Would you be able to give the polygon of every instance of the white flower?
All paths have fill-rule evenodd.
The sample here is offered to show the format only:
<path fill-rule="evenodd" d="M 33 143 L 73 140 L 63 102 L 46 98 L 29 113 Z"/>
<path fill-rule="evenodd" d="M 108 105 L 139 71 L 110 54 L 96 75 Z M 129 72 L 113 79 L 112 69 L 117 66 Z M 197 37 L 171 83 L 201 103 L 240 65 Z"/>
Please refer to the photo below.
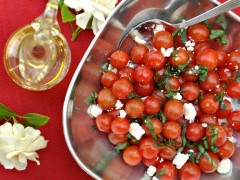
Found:
<path fill-rule="evenodd" d="M 107 17 L 108 16 L 109 16 L 114 9 L 117 2 L 117 0 L 65 0 L 64 2 L 67 6 L 76 10 L 80 14 L 76 15 L 76 23 L 80 28 L 85 29 L 86 29 L 87 25 L 91 18 L 93 18 L 92 23 L 92 29 L 94 34 L 96 34 L 101 27 Z"/>
<path fill-rule="evenodd" d="M 33 129 L 32 127 L 28 127 L 24 128 L 24 126 L 20 124 L 16 123 L 12 125 L 11 123 L 6 122 L 6 123 L 0 126 L 0 162 L 4 167 L 6 169 L 11 169 L 15 168 L 18 170 L 22 170 L 26 169 L 27 165 L 27 160 L 35 161 L 39 166 L 41 162 L 37 161 L 38 155 L 35 151 L 45 148 L 47 146 L 47 142 L 42 135 L 41 137 L 40 135 L 40 131 L 38 130 Z"/>

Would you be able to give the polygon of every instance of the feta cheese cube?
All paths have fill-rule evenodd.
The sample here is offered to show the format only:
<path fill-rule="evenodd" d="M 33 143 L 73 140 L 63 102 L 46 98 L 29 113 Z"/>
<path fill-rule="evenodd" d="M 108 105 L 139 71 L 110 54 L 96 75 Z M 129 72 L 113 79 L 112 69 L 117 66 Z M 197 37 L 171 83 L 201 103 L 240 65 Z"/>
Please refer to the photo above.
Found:
<path fill-rule="evenodd" d="M 122 108 L 123 107 L 123 103 L 119 100 L 117 100 L 115 105 L 115 109 L 118 110 Z"/>
<path fill-rule="evenodd" d="M 173 96 L 173 99 L 180 100 L 182 100 L 182 95 L 178 92 L 177 91 L 176 95 Z"/>
<path fill-rule="evenodd" d="M 227 174 L 231 172 L 232 168 L 232 163 L 230 159 L 222 159 L 220 162 L 218 167 L 217 170 L 220 174 Z"/>
<path fill-rule="evenodd" d="M 157 24 L 153 30 L 154 34 L 155 34 L 160 31 L 164 31 L 165 29 L 165 28 L 162 24 L 161 22 L 161 24 Z"/>
<path fill-rule="evenodd" d="M 184 103 L 183 107 L 184 109 L 184 113 L 185 119 L 189 120 L 191 124 L 192 121 L 193 122 L 197 114 L 197 113 L 192 103 Z"/>
<path fill-rule="evenodd" d="M 137 35 L 136 35 L 134 39 L 136 43 L 137 42 L 139 44 L 146 44 L 147 43 L 144 39 Z"/>
<path fill-rule="evenodd" d="M 129 133 L 138 140 L 140 140 L 143 134 L 144 135 L 145 134 L 145 130 L 137 123 L 134 122 L 130 124 L 130 126 Z"/>
<path fill-rule="evenodd" d="M 166 49 L 165 48 L 161 48 L 161 51 L 164 57 L 170 57 L 172 52 L 174 51 L 173 47 Z"/>
<path fill-rule="evenodd" d="M 154 177 L 153 175 L 152 180 L 158 180 L 160 179 L 155 176 Z"/>
<path fill-rule="evenodd" d="M 204 123 L 202 123 L 202 127 L 206 128 L 207 126 L 208 128 L 208 124 Z"/>
<path fill-rule="evenodd" d="M 147 174 L 150 176 L 153 176 L 155 173 L 157 169 L 155 169 L 157 168 L 153 166 L 149 166 L 147 170 Z"/>
<path fill-rule="evenodd" d="M 236 143 L 237 141 L 235 137 L 231 136 L 232 137 L 228 137 L 228 140 L 232 142 L 232 143 Z"/>
<path fill-rule="evenodd" d="M 189 155 L 187 154 L 183 154 L 179 152 L 178 152 L 176 156 L 174 157 L 173 161 L 172 161 L 175 166 L 176 164 L 176 168 L 178 169 L 181 169 L 184 164 L 186 163 L 189 158 Z"/>
<path fill-rule="evenodd" d="M 90 116 L 92 117 L 96 117 L 101 114 L 103 110 L 97 105 L 95 104 L 91 104 L 93 105 L 90 105 L 87 111 Z"/>
<path fill-rule="evenodd" d="M 121 118 L 125 118 L 127 114 L 124 110 L 120 110 L 119 113 L 120 113 L 119 116 Z"/>

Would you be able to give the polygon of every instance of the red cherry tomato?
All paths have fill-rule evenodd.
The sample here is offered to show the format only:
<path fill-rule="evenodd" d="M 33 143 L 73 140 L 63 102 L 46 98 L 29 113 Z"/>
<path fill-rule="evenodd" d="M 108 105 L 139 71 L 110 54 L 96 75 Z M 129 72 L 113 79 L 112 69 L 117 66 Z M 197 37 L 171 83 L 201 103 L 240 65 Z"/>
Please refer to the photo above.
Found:
<path fill-rule="evenodd" d="M 98 104 L 102 109 L 107 110 L 108 110 L 114 107 L 116 103 L 117 100 L 116 99 L 113 94 L 112 90 L 108 88 L 105 88 L 103 89 L 99 92 L 97 100 Z"/>
<path fill-rule="evenodd" d="M 147 84 L 151 82 L 153 77 L 153 73 L 151 69 L 149 67 L 145 66 L 138 66 L 135 70 L 133 74 L 134 81 L 138 83 L 145 84 Z"/>
<path fill-rule="evenodd" d="M 199 23 L 200 24 L 197 24 L 193 25 L 188 28 L 188 32 L 187 32 L 188 34 L 193 40 L 198 41 L 202 41 L 207 40 L 209 36 L 209 32 L 208 28 L 204 25 Z"/>
<path fill-rule="evenodd" d="M 119 135 L 123 135 L 128 133 L 130 126 L 129 120 L 126 118 L 116 118 L 112 121 L 111 128 L 112 132 Z"/>
<path fill-rule="evenodd" d="M 135 91 L 138 95 L 143 96 L 141 97 L 147 96 L 151 94 L 152 94 L 152 93 L 154 89 L 154 84 L 152 80 L 151 82 L 147 84 L 135 83 L 134 82 L 134 87 Z"/>
<path fill-rule="evenodd" d="M 122 78 L 117 80 L 113 83 L 112 88 L 112 90 L 113 96 L 119 99 L 124 99 L 130 94 L 133 92 L 133 86 L 129 80 Z"/>
<path fill-rule="evenodd" d="M 200 85 L 201 89 L 211 92 L 213 91 L 214 93 L 218 87 L 219 88 L 220 85 L 219 78 L 218 74 L 212 71 L 211 71 L 209 72 L 208 73 L 208 74 L 205 80 L 201 82 L 200 81 Z"/>
<path fill-rule="evenodd" d="M 165 171 L 165 172 L 161 177 L 160 176 L 161 180 L 174 180 L 176 176 L 176 167 L 171 163 L 173 162 L 168 161 L 164 161 L 162 162 L 158 165 L 156 173 L 157 173 Z"/>
<path fill-rule="evenodd" d="M 114 145 L 122 144 L 123 143 L 127 141 L 128 139 L 126 135 L 124 134 L 125 135 L 121 134 L 115 134 L 112 132 L 111 131 L 108 135 L 108 138 L 110 142 Z"/>
<path fill-rule="evenodd" d="M 201 171 L 199 167 L 196 163 L 190 162 L 186 162 L 179 171 L 179 176 L 180 180 L 199 180 L 201 176 Z"/>
<path fill-rule="evenodd" d="M 163 48 L 167 49 L 172 47 L 173 45 L 173 39 L 172 34 L 167 31 L 160 31 L 156 33 L 153 38 L 153 44 L 155 48 L 159 49 Z"/>
<path fill-rule="evenodd" d="M 226 90 L 226 94 L 230 97 L 235 99 L 240 98 L 240 82 L 232 81 L 230 81 L 227 86 Z"/>
<path fill-rule="evenodd" d="M 131 51 L 131 56 L 132 60 L 138 64 L 143 64 L 144 62 L 144 58 L 143 58 L 145 54 L 149 51 L 147 47 L 146 46 L 141 44 L 142 45 L 136 45 Z"/>
<path fill-rule="evenodd" d="M 217 154 L 219 157 L 223 159 L 230 158 L 233 154 L 235 150 L 235 146 L 234 143 L 230 142 L 232 141 L 226 140 L 226 142 L 222 145 L 218 147 L 219 151 Z"/>
<path fill-rule="evenodd" d="M 134 145 L 131 145 L 129 146 L 123 150 L 123 159 L 126 163 L 127 164 L 131 166 L 135 166 L 139 164 L 141 162 L 142 158 L 139 147 Z"/>
<path fill-rule="evenodd" d="M 155 118 L 152 118 L 150 119 L 153 125 L 155 135 L 158 135 L 156 136 L 160 135 L 160 134 L 162 131 L 163 126 L 161 121 L 159 119 Z M 145 131 L 145 134 L 149 136 L 151 136 L 150 130 L 149 129 L 145 123 L 143 123 L 142 127 Z"/>
<path fill-rule="evenodd" d="M 217 111 L 219 106 L 219 102 L 216 100 L 214 95 L 212 94 L 205 94 L 203 98 L 201 99 L 199 103 L 200 107 L 204 113 L 205 112 L 207 114 L 213 114 Z"/>
<path fill-rule="evenodd" d="M 218 124 L 213 124 L 215 125 L 209 125 L 206 129 L 206 134 L 208 142 L 211 144 L 211 140 L 212 140 L 214 134 L 213 133 L 214 129 L 212 128 L 216 128 L 217 130 L 217 138 L 215 142 L 216 147 L 217 146 L 220 146 L 224 144 L 226 142 L 227 138 L 226 132 L 225 131 L 222 126 Z"/>
<path fill-rule="evenodd" d="M 160 102 L 158 98 L 154 96 L 148 96 L 144 101 L 144 110 L 146 114 L 156 114 L 160 111 L 161 107 L 161 106 Z"/>
<path fill-rule="evenodd" d="M 170 76 L 172 77 L 169 77 L 168 81 L 169 85 L 172 90 L 178 91 L 181 85 L 179 78 L 174 76 Z"/>
<path fill-rule="evenodd" d="M 195 122 L 191 123 L 187 125 L 186 136 L 189 140 L 195 142 L 200 140 L 205 135 L 205 131 L 201 124 L 198 123 L 198 122 Z"/>
<path fill-rule="evenodd" d="M 114 52 L 113 52 L 110 57 L 110 64 L 114 67 L 118 69 L 123 69 L 127 64 L 129 60 L 129 57 L 127 53 L 123 51 L 118 50 Z"/>
<path fill-rule="evenodd" d="M 219 78 L 222 82 L 227 82 L 232 76 L 232 71 L 225 66 L 223 66 L 217 69 L 219 70 L 217 71 Z"/>
<path fill-rule="evenodd" d="M 177 100 L 170 100 L 165 104 L 164 109 L 164 113 L 167 119 L 167 120 L 174 121 L 179 121 L 183 116 L 183 103 Z"/>
<path fill-rule="evenodd" d="M 165 148 L 161 148 L 159 152 L 159 156 L 164 159 L 167 160 L 173 160 L 173 159 L 177 152 L 175 148 L 176 147 L 169 146 Z"/>
<path fill-rule="evenodd" d="M 214 114 L 201 114 L 198 118 L 198 122 L 200 123 L 213 124 L 217 124 L 218 123 L 218 119 L 216 115 Z"/>
<path fill-rule="evenodd" d="M 143 158 L 150 159 L 154 158 L 157 154 L 158 156 L 159 150 L 159 149 L 153 146 L 153 144 L 152 137 L 148 137 L 141 139 L 139 146 L 141 153 Z"/>
<path fill-rule="evenodd" d="M 238 110 L 234 110 L 236 111 L 232 111 L 229 115 L 227 119 L 228 119 L 229 125 L 231 127 L 236 130 L 240 130 L 240 111 Z"/>
<path fill-rule="evenodd" d="M 97 127 L 99 131 L 106 132 L 106 133 L 110 132 L 111 128 L 111 124 L 113 120 L 113 116 L 111 114 L 105 113 L 104 113 L 100 114 L 100 115 L 96 117 L 95 122 Z"/>
<path fill-rule="evenodd" d="M 208 153 L 212 160 L 213 159 L 216 163 L 216 167 L 213 166 L 212 162 L 209 161 L 206 157 L 202 156 L 201 157 L 199 162 L 199 166 L 201 170 L 202 171 L 206 173 L 210 173 L 214 172 L 217 168 L 219 164 L 219 160 L 218 156 L 215 153 L 209 152 Z"/>
<path fill-rule="evenodd" d="M 178 122 L 174 121 L 167 121 L 163 126 L 162 134 L 165 138 L 170 139 L 174 139 L 178 138 L 181 134 L 181 126 Z"/>
<path fill-rule="evenodd" d="M 189 101 L 191 101 L 197 99 L 200 93 L 200 89 L 195 83 L 191 82 L 185 82 L 181 87 L 181 91 L 184 98 L 185 99 Z"/>
<path fill-rule="evenodd" d="M 131 99 L 127 101 L 125 106 L 125 110 L 127 114 L 130 118 L 138 118 L 142 116 L 144 111 L 144 103 L 139 99 L 134 98 L 132 99 Z"/>
<path fill-rule="evenodd" d="M 144 59 L 144 64 L 150 68 L 154 70 L 159 70 L 163 68 L 166 63 L 166 59 L 165 58 L 161 52 L 162 51 L 156 50 L 158 51 L 153 50 L 149 51 L 149 52 L 145 54 Z"/>
<path fill-rule="evenodd" d="M 233 71 L 235 70 L 239 70 L 240 68 L 240 52 L 238 51 L 234 51 L 230 53 L 228 57 L 227 55 L 227 65 L 229 69 Z"/>
<path fill-rule="evenodd" d="M 201 51 L 197 54 L 196 59 L 196 64 L 199 65 L 208 67 L 208 68 L 209 71 L 213 71 L 217 66 L 217 54 L 215 50 L 211 49 L 205 49 Z"/>
<path fill-rule="evenodd" d="M 227 53 L 226 53 L 223 51 L 217 51 L 217 61 L 218 59 L 217 67 L 221 67 L 224 66 L 225 62 L 226 64 L 227 57 Z"/>
<path fill-rule="evenodd" d="M 217 117 L 221 119 L 226 118 L 228 117 L 232 110 L 232 105 L 230 101 L 226 99 L 223 100 L 225 101 L 223 101 L 226 107 L 227 108 L 223 109 L 219 108 L 216 113 Z"/>
<path fill-rule="evenodd" d="M 118 76 L 119 78 L 123 78 L 127 79 L 131 82 L 133 82 L 134 77 L 133 79 L 134 69 L 132 68 L 127 66 L 127 67 L 124 68 L 118 71 Z"/>
<path fill-rule="evenodd" d="M 104 73 L 103 74 L 101 78 L 101 82 L 104 87 L 111 88 L 113 84 L 118 78 L 118 76 L 113 72 L 109 71 Z"/>

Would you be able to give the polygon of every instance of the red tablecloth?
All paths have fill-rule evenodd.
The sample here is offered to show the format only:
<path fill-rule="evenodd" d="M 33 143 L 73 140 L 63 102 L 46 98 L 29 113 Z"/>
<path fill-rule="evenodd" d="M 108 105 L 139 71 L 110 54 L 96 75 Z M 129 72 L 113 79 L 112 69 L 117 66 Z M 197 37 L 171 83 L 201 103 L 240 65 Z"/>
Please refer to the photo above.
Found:
<path fill-rule="evenodd" d="M 0 0 L 0 55 L 1 59 L 0 70 L 0 102 L 11 108 L 20 114 L 31 112 L 41 113 L 50 117 L 49 123 L 45 126 L 40 128 L 43 136 L 48 140 L 49 140 L 47 148 L 39 151 L 38 152 L 41 165 L 39 166 L 32 162 L 29 162 L 27 169 L 20 172 L 16 170 L 6 170 L 0 165 L 0 179 L 13 180 L 24 180 L 28 179 L 39 180 L 52 179 L 57 180 L 61 179 L 68 180 L 72 179 L 77 180 L 91 180 L 92 178 L 88 175 L 79 167 L 70 154 L 68 150 L 64 139 L 62 127 L 62 108 L 65 96 L 69 83 L 74 72 L 85 51 L 93 38 L 93 35 L 91 31 L 85 31 L 81 33 L 76 41 L 72 42 L 71 40 L 71 30 L 69 24 L 62 24 L 59 16 L 60 25 L 63 33 L 69 41 L 72 54 L 72 61 L 70 69 L 67 75 L 63 81 L 52 89 L 42 92 L 36 92 L 25 90 L 15 84 L 8 76 L 4 68 L 3 59 L 2 60 L 4 46 L 9 36 L 18 28 L 30 22 L 43 12 L 47 0 L 14 0 L 8 1 L 4 0 Z M 239 10 L 235 12 L 240 14 Z"/>
<path fill-rule="evenodd" d="M 42 92 L 34 92 L 23 89 L 15 84 L 8 76 L 5 70 L 3 62 L 3 50 L 8 37 L 16 30 L 20 27 L 30 22 L 42 13 L 45 7 L 47 0 L 14 0 L 8 1 L 4 0 L 0 0 L 0 55 L 1 59 L 0 68 L 0 103 L 2 103 L 14 110 L 20 114 L 31 112 L 41 113 L 50 117 L 50 121 L 47 125 L 40 128 L 41 132 L 45 139 L 49 140 L 47 148 L 42 150 L 38 151 L 40 163 L 40 167 L 33 162 L 29 162 L 27 169 L 20 172 L 16 170 L 6 170 L 0 165 L 0 179 L 13 180 L 15 179 L 20 180 L 27 179 L 38 180 L 52 179 L 57 180 L 62 179 L 66 180 L 75 179 L 88 180 L 93 179 L 81 169 L 74 160 L 68 150 L 63 136 L 62 119 L 62 109 L 66 92 L 70 81 L 73 74 L 84 53 L 94 37 L 91 31 L 82 32 L 78 38 L 77 41 L 71 42 L 71 30 L 69 24 L 62 24 L 60 16 L 59 15 L 59 20 L 62 32 L 66 37 L 68 39 L 72 54 L 72 61 L 70 69 L 67 75 L 63 81 L 52 89 Z"/>

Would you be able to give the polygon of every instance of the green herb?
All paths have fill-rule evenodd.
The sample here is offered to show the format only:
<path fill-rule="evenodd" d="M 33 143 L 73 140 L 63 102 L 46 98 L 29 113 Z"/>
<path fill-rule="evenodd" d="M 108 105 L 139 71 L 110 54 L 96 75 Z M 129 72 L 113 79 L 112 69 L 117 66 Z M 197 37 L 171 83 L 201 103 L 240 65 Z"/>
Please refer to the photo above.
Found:
<path fill-rule="evenodd" d="M 184 149 L 187 143 L 186 132 L 187 127 L 187 123 L 185 122 L 184 121 L 182 132 L 182 145 L 178 150 L 178 152 L 182 152 Z"/>
<path fill-rule="evenodd" d="M 224 30 L 226 30 L 228 25 L 227 22 L 226 16 L 223 14 L 222 14 L 218 16 L 216 20 L 216 23 L 220 25 L 223 29 Z"/>
<path fill-rule="evenodd" d="M 208 151 L 207 153 L 205 149 L 199 142 L 198 146 L 199 154 L 200 152 L 202 156 L 203 155 L 209 162 L 212 162 L 210 163 L 214 166 L 212 167 L 217 167 L 217 164 L 215 160 L 211 158 L 211 157 L 208 153 Z"/>
<path fill-rule="evenodd" d="M 217 29 L 218 30 L 211 30 L 210 33 L 209 38 L 212 39 L 216 39 L 217 40 L 222 44 L 226 45 L 227 44 L 227 40 L 226 35 L 224 31 L 225 30 L 221 30 Z"/>
<path fill-rule="evenodd" d="M 178 53 L 178 50 L 174 50 L 171 56 L 172 58 L 177 57 Z"/>
<path fill-rule="evenodd" d="M 116 145 L 114 149 L 117 154 L 118 152 L 118 154 L 123 150 L 129 146 L 131 144 L 128 142 L 124 142 L 124 143 Z"/>
<path fill-rule="evenodd" d="M 36 128 L 37 128 L 44 125 L 49 121 L 49 117 L 40 114 L 34 113 L 27 113 L 23 115 L 24 116 L 19 115 L 4 105 L 2 104 L 0 104 L 0 118 L 3 119 L 8 122 L 8 121 L 12 120 L 15 123 L 20 123 L 24 125 L 25 126 L 30 126 Z M 22 121 L 23 120 L 25 121 Z"/>
<path fill-rule="evenodd" d="M 157 137 L 154 131 L 154 128 L 151 120 L 149 119 L 151 118 L 148 118 L 144 119 L 144 122 L 148 128 L 153 139 L 157 139 Z"/>
<path fill-rule="evenodd" d="M 188 70 L 188 74 L 191 74 L 189 73 L 199 75 L 199 81 L 205 81 L 206 77 L 207 79 L 208 71 L 208 67 L 204 66 L 197 66 L 200 68 L 194 68 L 189 71 Z"/>
<path fill-rule="evenodd" d="M 133 136 L 129 133 L 126 135 L 128 139 L 129 139 L 133 142 L 137 142 L 138 140 Z"/>
<path fill-rule="evenodd" d="M 240 75 L 239 71 L 237 71 L 233 74 L 235 75 L 234 81 L 236 82 L 240 82 Z"/>
<path fill-rule="evenodd" d="M 64 23 L 74 21 L 76 20 L 76 17 L 69 9 L 63 2 L 60 8 L 61 8 L 61 16 Z"/>
<path fill-rule="evenodd" d="M 128 95 L 127 98 L 127 99 L 131 99 L 136 98 L 137 99 L 141 99 L 141 96 L 138 95 L 134 93 L 132 93 Z"/>
<path fill-rule="evenodd" d="M 98 95 L 96 92 L 92 92 L 88 98 L 83 101 L 87 104 L 96 104 L 96 102 Z"/>
<path fill-rule="evenodd" d="M 187 40 L 187 30 L 185 29 L 176 29 L 172 34 L 173 38 L 177 37 L 175 36 L 180 36 L 181 37 L 181 41 L 184 45 Z"/>
<path fill-rule="evenodd" d="M 155 176 L 158 178 L 159 178 L 165 174 L 166 173 L 166 169 L 164 169 L 162 170 L 158 172 L 157 172 Z"/>
<path fill-rule="evenodd" d="M 223 111 L 224 110 L 227 108 L 225 103 L 224 100 L 225 93 L 224 93 L 226 88 L 226 84 L 223 84 L 223 86 L 221 94 L 216 94 L 215 97 L 216 101 L 218 101 L 220 105 L 220 107 Z"/>

